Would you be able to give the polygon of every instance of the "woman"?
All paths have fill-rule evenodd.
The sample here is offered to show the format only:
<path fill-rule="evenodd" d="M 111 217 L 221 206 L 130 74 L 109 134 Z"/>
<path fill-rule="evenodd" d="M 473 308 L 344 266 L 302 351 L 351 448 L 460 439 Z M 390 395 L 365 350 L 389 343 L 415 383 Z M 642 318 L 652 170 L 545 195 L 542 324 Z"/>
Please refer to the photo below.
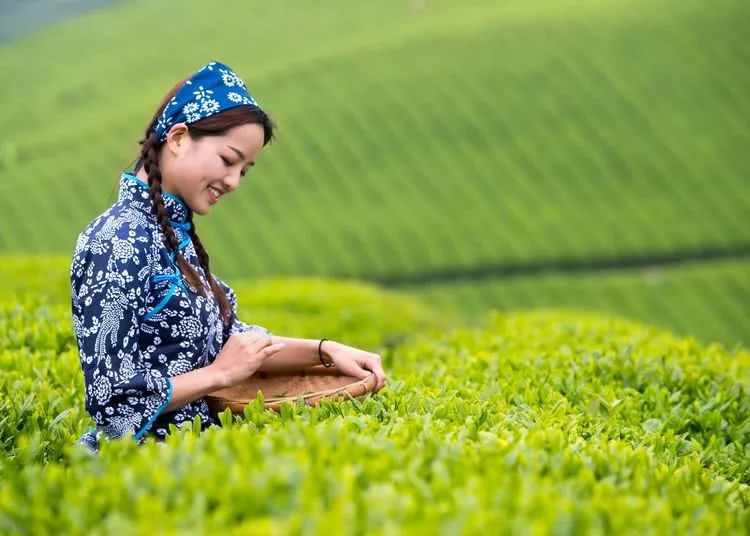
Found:
<path fill-rule="evenodd" d="M 332 341 L 275 336 L 262 326 L 247 324 L 238 319 L 235 291 L 210 272 L 209 257 L 196 232 L 192 215 L 209 215 L 215 204 L 238 188 L 243 177 L 273 136 L 274 124 L 247 89 L 245 83 L 225 64 L 213 61 L 176 85 L 165 97 L 147 127 L 134 171 L 121 174 L 118 201 L 90 222 L 78 237 L 70 270 L 73 320 L 85 384 L 86 409 L 97 424 L 78 441 L 97 452 L 102 434 L 115 439 L 130 434 L 140 443 L 147 433 L 164 440 L 170 423 L 178 425 L 199 415 L 204 428 L 218 423 L 209 413 L 204 395 L 239 383 L 257 371 L 298 370 L 322 362 L 335 365 L 345 374 L 362 378 L 373 372 L 377 378 L 376 393 L 387 381 L 378 355 Z"/>

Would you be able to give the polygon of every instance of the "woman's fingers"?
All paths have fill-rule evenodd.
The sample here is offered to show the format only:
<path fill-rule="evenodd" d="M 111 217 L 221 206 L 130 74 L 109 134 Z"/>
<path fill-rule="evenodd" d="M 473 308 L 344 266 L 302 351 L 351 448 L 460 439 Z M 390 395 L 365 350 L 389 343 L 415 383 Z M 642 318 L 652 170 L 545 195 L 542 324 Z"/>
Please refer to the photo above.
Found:
<path fill-rule="evenodd" d="M 376 378 L 376 386 L 374 390 L 376 392 L 383 388 L 386 382 L 386 378 L 384 370 L 382 367 L 380 357 L 376 356 L 368 360 L 368 370 L 370 370 L 375 374 Z"/>
<path fill-rule="evenodd" d="M 238 336 L 242 338 L 244 344 L 244 348 L 251 353 L 257 354 L 261 354 L 267 357 L 284 347 L 284 343 L 273 344 L 272 337 L 264 333 L 252 332 L 244 332 L 232 336 Z"/>
<path fill-rule="evenodd" d="M 265 348 L 270 348 L 272 345 L 272 341 L 271 337 L 265 334 L 258 333 L 254 333 L 250 332 L 252 337 L 254 337 L 252 342 L 253 344 L 254 351 L 258 352 Z"/>
<path fill-rule="evenodd" d="M 268 357 L 274 354 L 279 351 L 285 347 L 285 343 L 276 343 L 265 347 L 260 352 L 264 354 L 264 357 Z"/>

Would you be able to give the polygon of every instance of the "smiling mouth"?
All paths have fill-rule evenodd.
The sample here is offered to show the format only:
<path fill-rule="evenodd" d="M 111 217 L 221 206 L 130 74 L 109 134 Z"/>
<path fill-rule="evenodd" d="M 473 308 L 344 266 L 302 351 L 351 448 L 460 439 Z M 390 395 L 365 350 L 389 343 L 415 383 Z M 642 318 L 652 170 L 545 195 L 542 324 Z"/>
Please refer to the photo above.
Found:
<path fill-rule="evenodd" d="M 209 199 L 213 202 L 211 203 L 216 203 L 221 194 L 222 193 L 212 187 L 208 187 L 208 191 Z"/>

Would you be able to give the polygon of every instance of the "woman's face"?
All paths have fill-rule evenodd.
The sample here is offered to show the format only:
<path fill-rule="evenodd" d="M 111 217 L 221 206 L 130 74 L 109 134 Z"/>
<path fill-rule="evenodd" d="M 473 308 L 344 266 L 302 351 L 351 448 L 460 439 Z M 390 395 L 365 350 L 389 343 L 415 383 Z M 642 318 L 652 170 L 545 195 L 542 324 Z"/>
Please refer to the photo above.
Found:
<path fill-rule="evenodd" d="M 210 213 L 214 204 L 239 186 L 243 175 L 250 169 L 263 147 L 264 132 L 261 124 L 245 124 L 234 127 L 221 136 L 208 136 L 195 140 L 191 138 L 183 122 L 171 128 L 160 155 L 160 168 L 162 176 L 162 189 L 180 197 L 194 213 L 204 215 Z"/>

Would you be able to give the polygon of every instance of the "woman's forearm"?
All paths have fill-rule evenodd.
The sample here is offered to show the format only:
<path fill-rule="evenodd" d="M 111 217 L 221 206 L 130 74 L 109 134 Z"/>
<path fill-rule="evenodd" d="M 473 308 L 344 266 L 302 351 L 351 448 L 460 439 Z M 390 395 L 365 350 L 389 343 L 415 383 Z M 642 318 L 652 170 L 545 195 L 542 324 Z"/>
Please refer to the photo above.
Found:
<path fill-rule="evenodd" d="M 173 388 L 171 401 L 163 413 L 167 413 L 176 410 L 189 403 L 208 394 L 225 387 L 222 378 L 211 365 L 208 365 L 177 376 L 171 377 Z"/>
<path fill-rule="evenodd" d="M 211 364 L 170 378 L 173 384 L 172 399 L 163 413 L 174 411 L 187 404 L 210 393 L 226 387 L 224 379 Z M 321 339 L 309 339 L 272 336 L 272 344 L 282 342 L 286 344 L 284 348 L 264 360 L 258 370 L 263 371 L 292 371 L 320 364 L 318 352 L 318 345 Z M 321 351 L 328 355 L 337 342 L 327 340 L 322 343 Z"/>
<path fill-rule="evenodd" d="M 318 352 L 318 346 L 321 339 L 310 339 L 275 336 L 271 336 L 272 344 L 281 343 L 285 343 L 285 347 L 264 360 L 258 370 L 265 371 L 293 371 L 321 364 Z M 330 353 L 337 343 L 335 341 L 325 340 L 321 346 L 321 352 L 326 355 L 330 355 Z"/>

